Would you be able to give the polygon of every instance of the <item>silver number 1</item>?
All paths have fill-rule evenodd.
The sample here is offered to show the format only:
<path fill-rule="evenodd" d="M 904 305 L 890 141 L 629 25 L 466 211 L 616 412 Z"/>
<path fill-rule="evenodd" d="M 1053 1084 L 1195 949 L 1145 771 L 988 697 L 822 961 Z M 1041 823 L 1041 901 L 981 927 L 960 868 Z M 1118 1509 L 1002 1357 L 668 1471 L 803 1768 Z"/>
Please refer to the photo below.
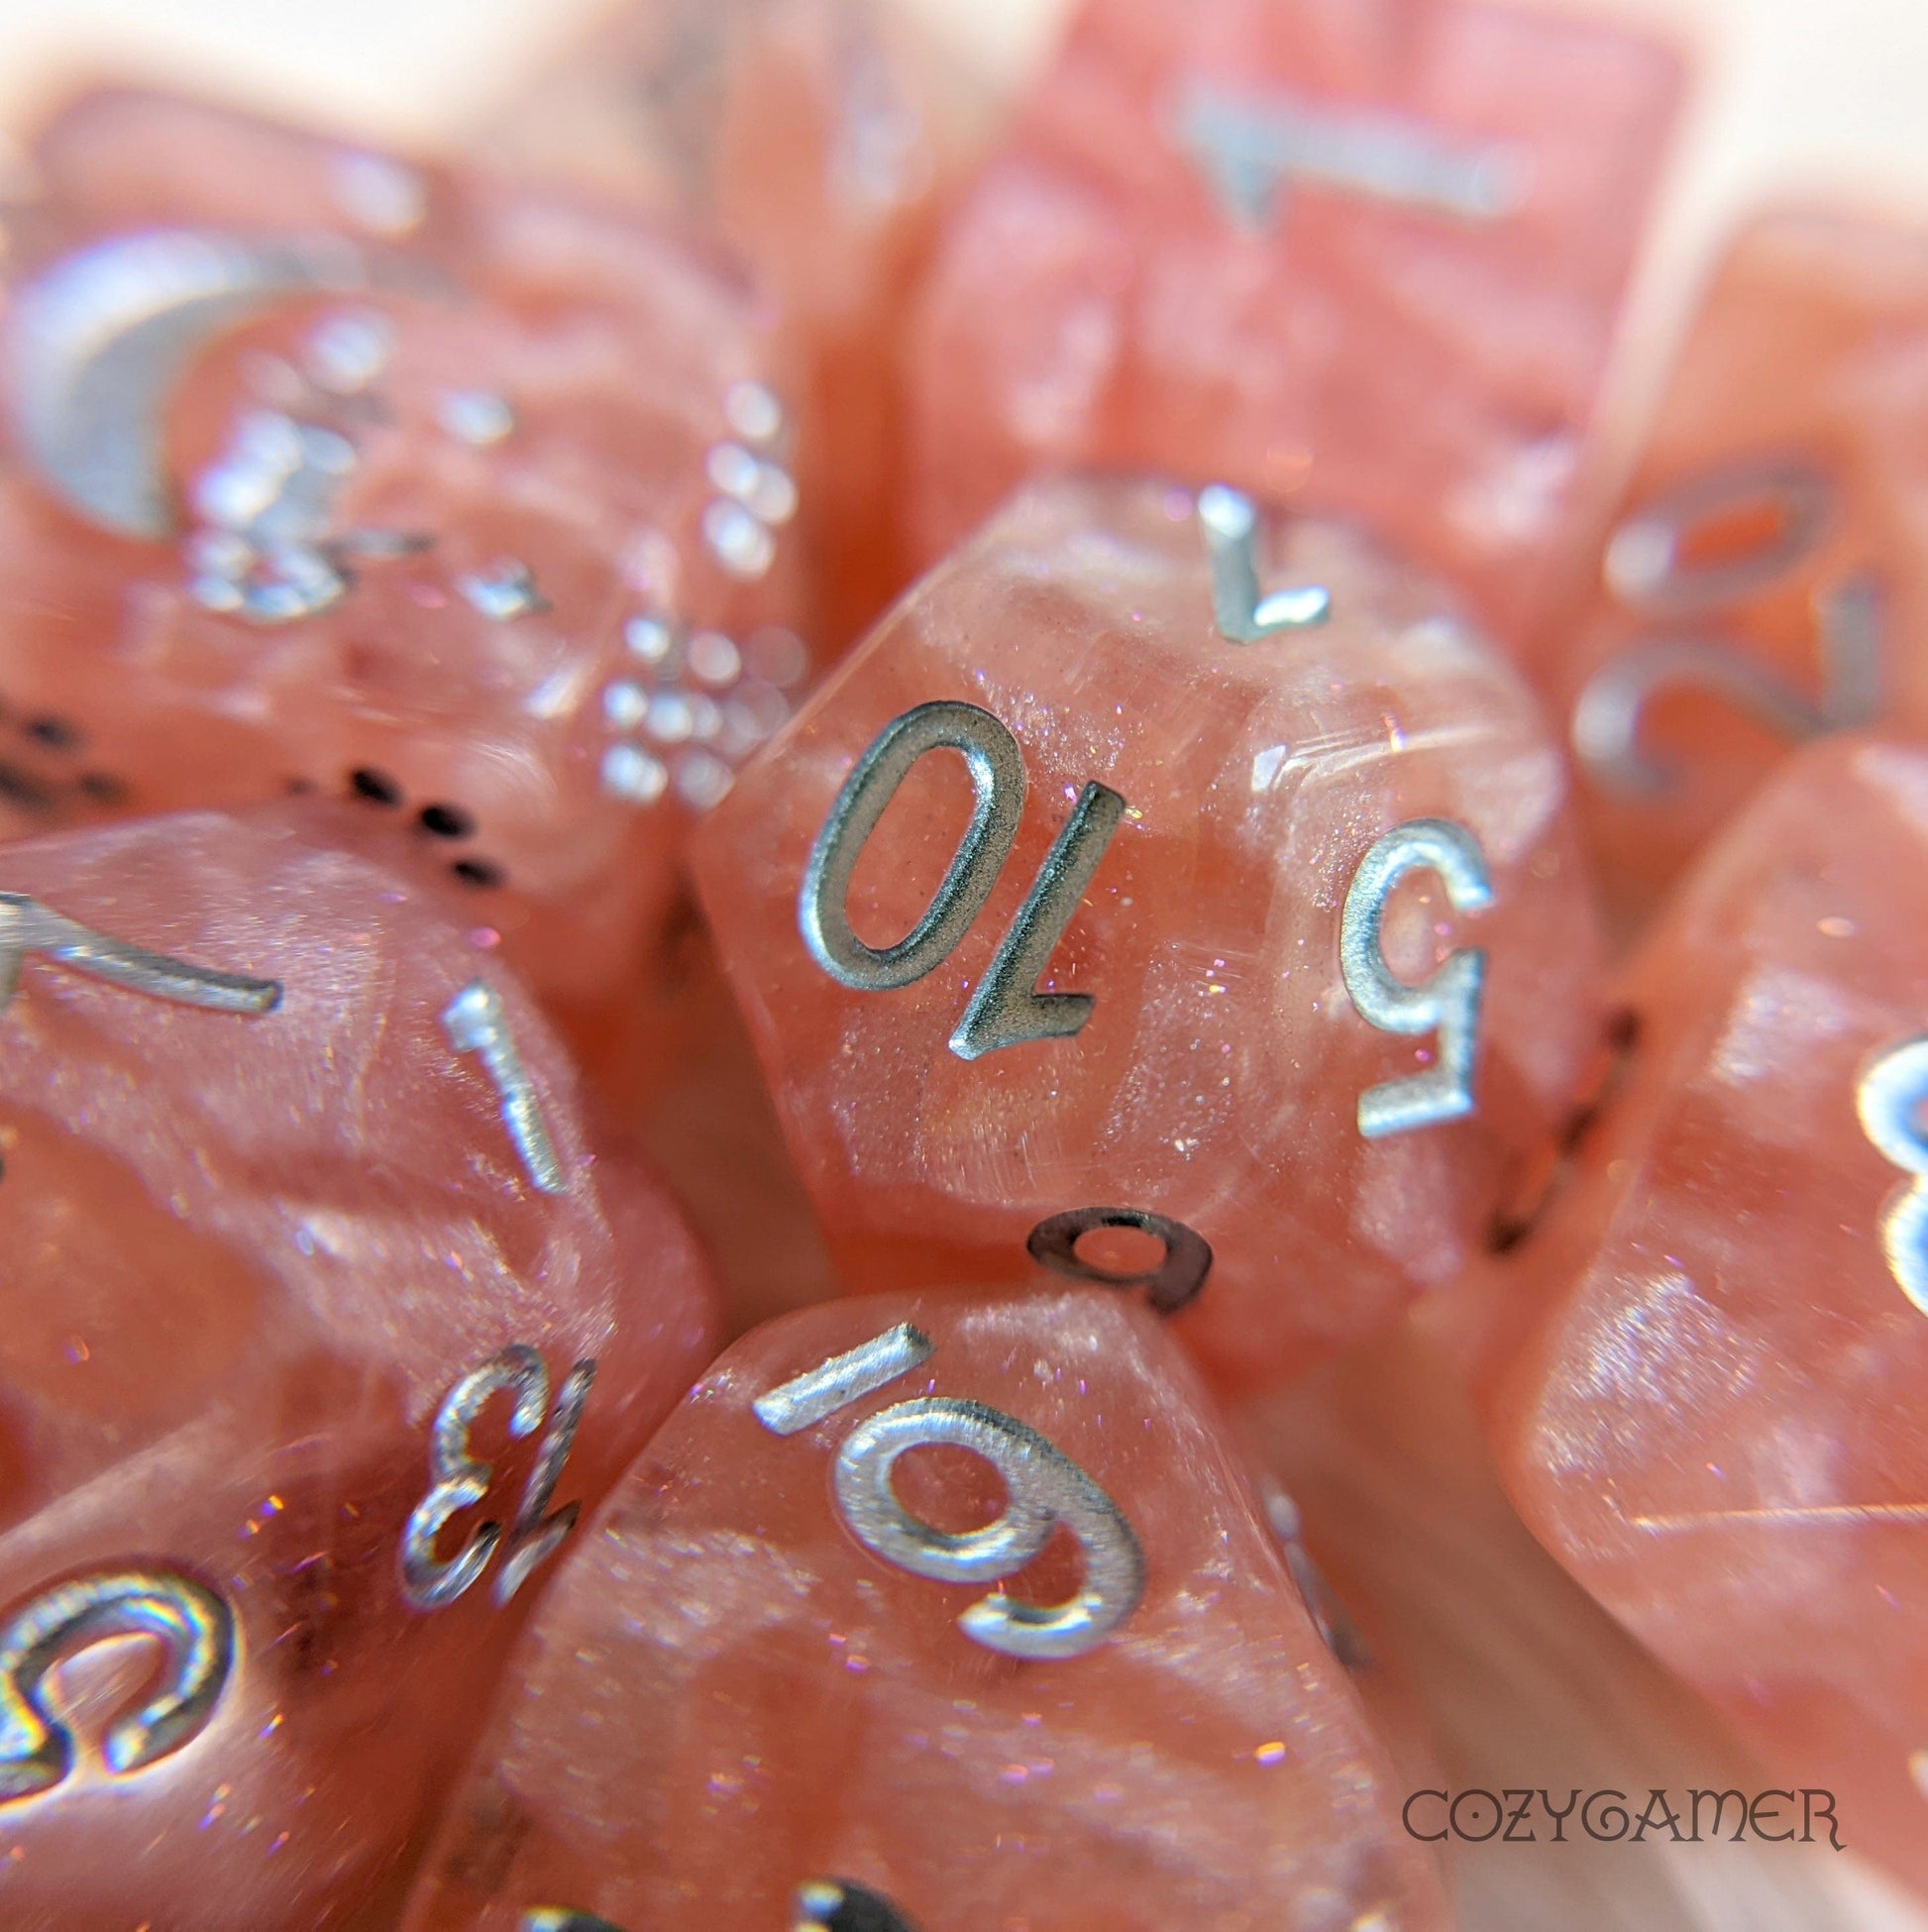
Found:
<path fill-rule="evenodd" d="M 1928 1134 L 1924 1134 L 1921 1110 L 1928 1101 L 1928 1036 L 1917 1036 L 1890 1049 L 1866 1070 L 1857 1092 L 1858 1117 L 1870 1141 L 1884 1158 L 1916 1179 L 1898 1194 L 1881 1218 L 1881 1235 L 1885 1259 L 1898 1285 L 1916 1308 L 1928 1314 Z"/>
<path fill-rule="evenodd" d="M 979 916 L 1012 851 L 1027 789 L 1020 749 L 1007 726 L 990 712 L 962 701 L 940 700 L 915 707 L 886 726 L 847 778 L 811 849 L 800 895 L 798 922 L 806 946 L 821 968 L 840 983 L 862 992 L 884 992 L 908 986 L 938 968 Z M 974 1059 L 1001 1047 L 1077 1034 L 1095 1006 L 1088 994 L 1037 993 L 1036 984 L 1076 911 L 1126 808 L 1122 796 L 1092 782 L 1084 789 L 947 1044 L 961 1058 Z M 911 768 L 927 751 L 957 750 L 967 762 L 976 796 L 970 824 L 927 909 L 905 937 L 889 947 L 872 948 L 856 936 L 848 916 L 849 885 L 866 842 Z"/>
<path fill-rule="evenodd" d="M 1429 869 L 1442 879 L 1454 912 L 1463 914 L 1481 911 L 1491 903 L 1491 887 L 1483 855 L 1474 837 L 1457 824 L 1439 819 L 1417 819 L 1394 828 L 1376 842 L 1356 870 L 1343 907 L 1339 944 L 1341 971 L 1353 1007 L 1370 1025 L 1398 1034 L 1438 1033 L 1438 1063 L 1425 1072 L 1373 1086 L 1360 1095 L 1357 1106 L 1358 1129 L 1365 1138 L 1377 1138 L 1462 1118 L 1476 1109 L 1472 1086 L 1486 959 L 1483 949 L 1456 950 L 1427 981 L 1410 986 L 1393 975 L 1382 952 L 1382 924 L 1390 893 L 1409 872 Z"/>

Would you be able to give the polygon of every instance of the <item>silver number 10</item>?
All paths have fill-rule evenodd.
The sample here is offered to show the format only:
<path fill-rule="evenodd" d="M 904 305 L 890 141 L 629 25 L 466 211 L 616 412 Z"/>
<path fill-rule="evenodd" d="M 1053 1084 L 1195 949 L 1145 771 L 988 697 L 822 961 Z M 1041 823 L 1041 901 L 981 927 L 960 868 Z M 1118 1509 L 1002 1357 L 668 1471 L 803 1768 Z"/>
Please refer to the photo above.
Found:
<path fill-rule="evenodd" d="M 1472 1086 L 1485 968 L 1484 949 L 1456 950 L 1427 981 L 1410 986 L 1393 975 L 1382 953 L 1382 921 L 1392 890 L 1410 871 L 1431 870 L 1444 881 L 1451 907 L 1462 915 L 1482 910 L 1492 902 L 1490 882 L 1479 844 L 1464 828 L 1444 819 L 1415 819 L 1380 837 L 1358 866 L 1343 906 L 1339 945 L 1342 976 L 1354 1008 L 1372 1026 L 1398 1034 L 1438 1033 L 1438 1063 L 1423 1073 L 1372 1086 L 1358 1097 L 1357 1124 L 1362 1137 L 1377 1138 L 1462 1118 L 1475 1110 Z"/>
<path fill-rule="evenodd" d="M 800 896 L 799 922 L 805 944 L 821 968 L 840 983 L 860 991 L 881 992 L 906 987 L 935 970 L 958 945 L 981 912 L 1010 855 L 1021 815 L 1027 786 L 1020 749 L 1008 727 L 990 712 L 962 701 L 943 700 L 916 706 L 885 727 L 846 780 L 812 847 Z M 1088 994 L 1038 993 L 1034 988 L 1086 891 L 1125 809 L 1122 796 L 1096 782 L 1087 784 L 949 1040 L 950 1050 L 968 1061 L 1005 1046 L 1077 1034 L 1096 1004 Z M 875 949 L 855 936 L 847 907 L 850 882 L 864 845 L 906 778 L 921 756 L 938 749 L 953 749 L 965 758 L 976 796 L 970 824 L 926 911 L 903 940 Z"/>

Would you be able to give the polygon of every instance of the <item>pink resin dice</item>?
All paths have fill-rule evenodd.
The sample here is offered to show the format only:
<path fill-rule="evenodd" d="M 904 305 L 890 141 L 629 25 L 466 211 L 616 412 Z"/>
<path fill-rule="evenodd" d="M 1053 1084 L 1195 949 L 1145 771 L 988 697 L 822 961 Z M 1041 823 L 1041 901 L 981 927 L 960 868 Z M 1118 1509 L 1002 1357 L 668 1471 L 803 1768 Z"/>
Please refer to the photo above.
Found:
<path fill-rule="evenodd" d="M 1845 1842 L 1928 1885 L 1921 1818 L 1928 1801 L 1928 1545 L 1922 1534 L 1928 1377 L 1928 753 L 1912 742 L 1848 736 L 1801 751 L 1705 853 L 1634 959 L 1623 990 L 1639 1021 L 1624 1074 L 1540 1230 L 1514 1255 L 1491 1418 L 1504 1477 L 1525 1520 L 1581 1583 L 1740 1729 L 1780 1783 L 1834 1792 Z"/>
<path fill-rule="evenodd" d="M 610 198 L 672 212 L 691 227 L 728 240 L 749 266 L 799 376 L 798 466 L 802 529 L 813 561 L 813 641 L 836 648 L 859 634 L 910 576 L 902 524 L 905 426 L 900 341 L 941 205 L 953 193 L 984 109 L 982 81 L 926 36 L 912 11 L 891 0 L 624 0 L 532 85 L 522 79 L 482 132 L 481 149 L 492 161 L 587 184 Z"/>
<path fill-rule="evenodd" d="M 1928 613 L 1928 231 L 1817 210 L 1776 209 L 1750 222 L 1720 261 L 1661 401 L 1639 467 L 1596 551 L 1534 648 L 1539 679 L 1564 716 L 1581 771 L 1582 808 L 1612 906 L 1624 925 L 1638 923 L 1672 877 L 1793 745 L 1830 729 L 1928 722 L 1928 671 L 1911 645 Z"/>
<path fill-rule="evenodd" d="M 42 193 L 18 218 L 1 364 L 12 459 L 0 483 L 0 535 L 12 589 L 0 617 L 0 818 L 17 831 L 88 816 L 316 792 L 356 798 L 446 882 L 464 916 L 491 929 L 551 1003 L 579 1018 L 618 1001 L 663 926 L 686 825 L 727 788 L 735 764 L 783 718 L 803 673 L 785 410 L 769 387 L 755 312 L 732 273 L 663 233 L 570 204 L 162 97 L 89 95 L 49 128 L 36 154 Z"/>
<path fill-rule="evenodd" d="M 1022 491 L 861 645 L 703 827 L 694 856 L 699 888 L 819 1218 L 853 1286 L 1119 1275 L 1090 1243 L 1150 1234 L 1132 1266 L 1221 1379 L 1263 1381 L 1373 1326 L 1483 1248 L 1498 1205 L 1553 1138 L 1598 1028 L 1596 939 L 1556 747 L 1522 682 L 1424 582 L 1339 526 L 1285 519 L 1268 542 L 1247 499 L 1151 483 L 1067 483 Z"/>
<path fill-rule="evenodd" d="M 1036 1297 L 958 1294 L 846 1299 L 786 1318 L 737 1342 L 696 1387 L 583 1537 L 512 1662 L 493 1721 L 402 1922 L 410 1932 L 520 1932 L 578 1922 L 641 1932 L 771 1926 L 849 1932 L 960 1932 L 1018 1925 L 1044 1932 L 1162 1932 L 1182 1923 L 1439 1932 L 1445 1916 L 1427 1854 L 1400 1830 L 1393 1784 L 1342 1670 L 1318 1633 L 1193 1369 L 1153 1317 L 1096 1289 L 1061 1289 Z"/>
<path fill-rule="evenodd" d="M 399 1888 L 473 1735 L 510 1638 L 575 1531 L 715 1345 L 715 1293 L 680 1215 L 658 1183 L 591 1126 L 569 1058 L 523 988 L 398 875 L 341 851 L 330 814 L 314 805 L 165 817 L 18 843 L 0 852 L 0 1214 L 8 1258 L 0 1298 L 0 1915 L 9 1932 L 254 1932 L 391 1924 Z"/>
<path fill-rule="evenodd" d="M 1072 465 L 1148 469 L 1357 515 L 1468 590 L 1482 615 L 1511 643 L 1540 607 L 1679 89 L 1670 53 L 1620 28 L 1465 0 L 1089 0 L 1009 140 L 947 226 L 913 336 L 914 516 L 926 558 L 959 538 L 1024 474 Z"/>

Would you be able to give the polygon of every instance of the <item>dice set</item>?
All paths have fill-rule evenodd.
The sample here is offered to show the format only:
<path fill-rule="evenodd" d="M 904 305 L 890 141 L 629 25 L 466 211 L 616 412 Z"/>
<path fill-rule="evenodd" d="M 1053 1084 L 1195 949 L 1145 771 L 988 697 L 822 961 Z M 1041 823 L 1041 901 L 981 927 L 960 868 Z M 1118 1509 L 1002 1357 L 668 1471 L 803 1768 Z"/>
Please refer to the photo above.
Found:
<path fill-rule="evenodd" d="M 0 1924 L 26 1932 L 1525 1932 L 1560 1882 L 1515 1916 L 1413 1814 L 1462 1758 L 1440 1714 L 1468 1691 L 1423 1592 L 1384 1589 L 1405 1540 L 1517 1545 L 1653 1654 L 1630 1695 L 1703 1718 L 1928 1895 L 1927 1443 L 1911 1407 L 1928 1365 L 1928 745 L 1915 739 L 1928 228 L 1792 206 L 1753 217 L 1726 250 L 1627 477 L 1614 481 L 1601 396 L 1683 84 L 1676 53 L 1626 26 L 1477 0 L 1083 0 L 1043 76 L 1003 118 L 903 14 L 869 0 L 645 0 L 430 161 L 155 92 L 87 92 L 43 121 L 6 218 L 0 371 Z M 1402 1509 L 1371 1509 L 1330 1577 L 1331 1458 L 1400 1434 Z"/>

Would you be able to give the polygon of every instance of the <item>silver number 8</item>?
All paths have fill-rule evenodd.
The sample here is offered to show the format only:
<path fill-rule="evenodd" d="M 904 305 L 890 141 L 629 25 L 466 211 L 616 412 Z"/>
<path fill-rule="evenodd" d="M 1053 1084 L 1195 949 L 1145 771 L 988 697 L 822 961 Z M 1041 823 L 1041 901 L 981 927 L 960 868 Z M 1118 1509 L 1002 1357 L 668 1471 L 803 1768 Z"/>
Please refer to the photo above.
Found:
<path fill-rule="evenodd" d="M 1899 1193 L 1881 1217 L 1883 1253 L 1898 1285 L 1917 1309 L 1928 1314 L 1928 1140 L 1921 1124 L 1921 1110 L 1928 1097 L 1928 1036 L 1917 1036 L 1886 1051 L 1864 1074 L 1857 1093 L 1858 1116 L 1869 1140 L 1886 1160 L 1917 1178 Z"/>
<path fill-rule="evenodd" d="M 970 1605 L 957 1620 L 965 1635 L 994 1652 L 1028 1661 L 1069 1659 L 1094 1649 L 1130 1614 L 1143 1594 L 1144 1568 L 1140 1546 L 1119 1507 L 1081 1467 L 1041 1435 L 998 1409 L 956 1398 L 926 1397 L 896 1404 L 860 1424 L 842 1444 L 832 1472 L 835 1500 L 850 1530 L 877 1555 L 917 1575 L 957 1583 L 995 1582 L 1016 1573 L 1041 1553 L 1060 1523 L 1076 1538 L 1084 1560 L 1084 1580 L 1076 1596 L 1056 1606 L 1033 1606 L 995 1592 Z M 970 1449 L 992 1464 L 1007 1485 L 1008 1505 L 997 1521 L 961 1534 L 946 1534 L 907 1512 L 893 1490 L 891 1473 L 898 1458 L 912 1448 L 946 1444 Z"/>

